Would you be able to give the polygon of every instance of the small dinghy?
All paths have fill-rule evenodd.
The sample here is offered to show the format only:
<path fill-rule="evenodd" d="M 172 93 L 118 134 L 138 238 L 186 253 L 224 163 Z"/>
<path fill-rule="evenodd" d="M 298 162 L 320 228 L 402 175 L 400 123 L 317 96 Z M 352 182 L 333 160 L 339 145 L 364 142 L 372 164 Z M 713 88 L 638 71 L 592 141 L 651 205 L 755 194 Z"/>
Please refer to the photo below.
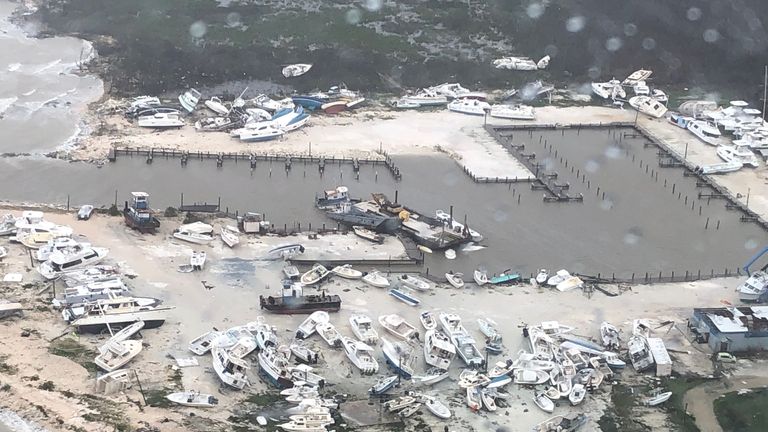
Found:
<path fill-rule="evenodd" d="M 549 277 L 549 274 L 547 269 L 540 269 L 535 279 L 536 282 L 540 285 L 542 285 L 546 283 Z"/>
<path fill-rule="evenodd" d="M 419 319 L 422 325 L 427 331 L 431 330 L 435 330 L 437 327 L 437 322 L 434 315 L 431 311 L 424 311 L 419 315 Z"/>
<path fill-rule="evenodd" d="M 301 339 L 305 339 L 312 335 L 316 330 L 317 325 L 323 323 L 329 322 L 330 317 L 326 311 L 315 311 L 301 323 L 297 329 L 296 336 Z"/>
<path fill-rule="evenodd" d="M 189 264 L 192 268 L 192 270 L 203 270 L 207 256 L 206 251 L 193 251 L 190 260 L 190 264 Z"/>
<path fill-rule="evenodd" d="M 558 271 L 555 275 L 551 277 L 547 280 L 547 284 L 552 286 L 556 286 L 561 283 L 563 282 L 570 277 L 572 276 L 570 274 L 567 270 L 563 269 Z"/>
<path fill-rule="evenodd" d="M 400 283 L 404 286 L 415 290 L 424 291 L 428 291 L 432 287 L 430 283 L 420 277 L 404 274 L 398 279 Z"/>
<path fill-rule="evenodd" d="M 466 387 L 466 398 L 467 404 L 472 411 L 479 411 L 482 406 L 482 401 L 480 391 L 477 387 Z"/>
<path fill-rule="evenodd" d="M 386 330 L 400 339 L 404 340 L 408 340 L 417 336 L 418 333 L 416 328 L 399 315 L 395 314 L 391 314 L 389 315 L 383 315 L 378 317 L 379 324 Z"/>
<path fill-rule="evenodd" d="M 673 392 L 662 392 L 644 399 L 643 401 L 646 406 L 656 406 L 661 404 L 667 401 L 671 396 Z"/>
<path fill-rule="evenodd" d="M 166 395 L 166 399 L 177 404 L 190 407 L 203 408 L 210 408 L 215 406 L 218 404 L 218 400 L 213 396 L 208 394 L 204 394 L 194 391 L 185 391 L 183 392 L 177 392 Z"/>
<path fill-rule="evenodd" d="M 451 415 L 450 409 L 436 398 L 434 396 L 430 396 L 424 395 L 422 398 L 424 406 L 433 414 L 438 417 L 444 419 L 449 419 Z"/>
<path fill-rule="evenodd" d="M 386 288 L 390 286 L 389 280 L 378 271 L 375 270 L 371 272 L 362 277 L 363 281 L 372 286 L 382 288 Z"/>
<path fill-rule="evenodd" d="M 287 279 L 293 280 L 296 279 L 300 276 L 300 273 L 297 267 L 293 265 L 285 265 L 282 270 Z"/>
<path fill-rule="evenodd" d="M 316 331 L 327 344 L 331 347 L 335 347 L 340 346 L 342 336 L 334 326 L 328 322 L 324 323 L 321 323 L 316 326 Z"/>
<path fill-rule="evenodd" d="M 317 353 L 302 344 L 294 342 L 290 344 L 289 348 L 292 354 L 300 361 L 304 363 L 316 363 L 318 357 Z"/>
<path fill-rule="evenodd" d="M 493 412 L 497 410 L 497 406 L 495 402 L 495 399 L 492 394 L 484 389 L 483 388 L 480 392 L 482 402 L 486 410 Z"/>
<path fill-rule="evenodd" d="M 397 384 L 399 377 L 397 374 L 392 376 L 386 377 L 380 379 L 369 389 L 369 393 L 373 395 L 379 395 L 385 393 L 391 389 Z"/>
<path fill-rule="evenodd" d="M 390 289 L 388 292 L 391 296 L 397 299 L 410 306 L 416 306 L 421 303 L 419 299 L 409 294 L 402 290 L 394 289 Z"/>
<path fill-rule="evenodd" d="M 304 285 L 311 285 L 315 284 L 319 282 L 325 278 L 330 274 L 329 270 L 320 264 L 317 263 L 313 265 L 312 269 L 308 271 L 301 276 L 300 281 Z"/>
<path fill-rule="evenodd" d="M 463 277 L 463 273 L 455 273 L 451 271 L 447 273 L 446 272 L 445 276 L 447 280 L 450 284 L 456 288 L 462 288 L 464 285 Z"/>
<path fill-rule="evenodd" d="M 368 240 L 372 242 L 381 244 L 384 240 L 383 236 L 361 226 L 353 226 L 352 228 L 355 235 L 361 238 Z"/>
<path fill-rule="evenodd" d="M 482 271 L 478 269 L 474 271 L 473 275 L 475 283 L 479 286 L 482 286 L 489 282 L 486 271 Z"/>
<path fill-rule="evenodd" d="M 533 398 L 534 403 L 542 410 L 548 413 L 552 413 L 555 407 L 553 401 L 544 393 L 536 393 Z"/>
<path fill-rule="evenodd" d="M 370 345 L 375 344 L 379 339 L 377 331 L 373 327 L 372 320 L 367 315 L 361 314 L 354 314 L 350 316 L 349 321 L 352 328 L 352 331 L 357 338 L 363 342 Z"/>
<path fill-rule="evenodd" d="M 239 244 L 240 240 L 237 234 L 238 231 L 233 227 L 223 226 L 220 229 L 220 235 L 222 240 L 228 247 L 232 248 Z"/>
<path fill-rule="evenodd" d="M 461 373 L 459 377 L 458 383 L 459 387 L 464 388 L 479 387 L 483 387 L 490 383 L 491 379 L 486 375 L 472 369 L 464 369 Z"/>
<path fill-rule="evenodd" d="M 569 402 L 570 400 L 571 405 L 575 406 L 579 404 L 584 400 L 586 393 L 586 387 L 582 384 L 573 384 L 570 394 L 568 396 Z"/>
<path fill-rule="evenodd" d="M 362 272 L 354 269 L 348 264 L 340 266 L 334 267 L 331 271 L 335 274 L 343 278 L 348 279 L 359 279 L 363 276 Z"/>

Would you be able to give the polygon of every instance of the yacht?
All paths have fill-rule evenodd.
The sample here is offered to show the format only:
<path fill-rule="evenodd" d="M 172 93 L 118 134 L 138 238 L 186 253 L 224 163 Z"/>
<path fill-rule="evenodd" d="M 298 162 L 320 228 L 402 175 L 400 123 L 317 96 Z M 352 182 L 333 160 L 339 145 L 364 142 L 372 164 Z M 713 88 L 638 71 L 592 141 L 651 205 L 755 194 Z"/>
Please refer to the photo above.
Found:
<path fill-rule="evenodd" d="M 487 111 L 491 111 L 491 106 L 489 103 L 474 99 L 457 99 L 448 104 L 448 108 L 450 111 L 472 115 L 485 115 Z"/>
<path fill-rule="evenodd" d="M 428 330 L 425 335 L 424 354 L 424 359 L 427 364 L 444 370 L 447 370 L 456 354 L 455 348 L 449 339 L 441 332 L 437 330 Z"/>
<path fill-rule="evenodd" d="M 745 165 L 755 168 L 759 167 L 759 162 L 757 158 L 751 150 L 748 145 L 735 143 L 731 146 L 723 145 L 718 146 L 716 152 L 719 157 L 726 162 L 732 162 L 737 161 Z"/>
<path fill-rule="evenodd" d="M 464 326 L 462 325 L 460 316 L 452 313 L 440 313 L 439 317 L 439 321 L 444 331 L 456 349 L 457 353 L 467 366 L 472 367 L 479 367 L 483 365 L 485 361 L 484 357 L 477 347 L 476 342 L 469 334 Z"/>
<path fill-rule="evenodd" d="M 667 109 L 664 105 L 648 96 L 641 96 L 635 96 L 629 99 L 629 104 L 638 111 L 644 114 L 657 118 L 663 117 L 667 110 Z"/>
<path fill-rule="evenodd" d="M 196 222 L 182 225 L 176 230 L 172 234 L 174 238 L 185 241 L 197 244 L 207 244 L 214 240 L 213 232 L 213 228 L 211 225 L 200 222 Z"/>
<path fill-rule="evenodd" d="M 65 272 L 79 269 L 90 266 L 99 262 L 107 256 L 109 250 L 105 248 L 87 247 L 59 250 L 52 252 L 49 259 L 41 264 L 38 268 L 38 272 L 45 278 L 50 280 Z"/>
<path fill-rule="evenodd" d="M 139 127 L 150 128 L 179 128 L 185 125 L 184 121 L 179 114 L 158 112 L 152 115 L 142 116 L 138 117 L 137 123 Z"/>
<path fill-rule="evenodd" d="M 721 133 L 717 125 L 703 120 L 694 119 L 687 122 L 686 126 L 689 131 L 707 144 L 715 146 L 719 145 L 719 138 L 721 137 Z"/>
<path fill-rule="evenodd" d="M 86 243 L 81 243 L 69 237 L 57 237 L 50 239 L 46 245 L 40 247 L 34 254 L 37 261 L 47 261 L 55 251 L 76 251 L 86 247 L 90 247 L 90 244 Z"/>
<path fill-rule="evenodd" d="M 273 140 L 279 138 L 284 135 L 284 131 L 274 127 L 272 124 L 259 124 L 258 126 L 252 127 L 247 127 L 237 130 L 237 135 L 241 141 L 248 142 L 257 142 Z"/>
<path fill-rule="evenodd" d="M 739 299 L 744 302 L 754 302 L 758 301 L 768 293 L 768 274 L 762 271 L 758 271 L 751 274 L 749 278 L 737 288 L 739 295 Z"/>
<path fill-rule="evenodd" d="M 168 311 L 172 309 L 170 306 L 140 306 L 134 301 L 127 302 L 117 305 L 114 303 L 104 303 L 104 300 L 100 300 L 93 303 L 88 303 L 82 315 L 71 323 L 80 333 L 98 333 L 112 326 L 117 327 L 124 327 L 139 321 L 144 321 L 146 330 L 159 327 L 165 322 Z"/>
<path fill-rule="evenodd" d="M 409 104 L 416 104 L 419 106 L 440 106 L 448 104 L 448 99 L 446 96 L 440 95 L 435 92 L 431 91 L 424 90 L 414 95 L 407 95 L 400 99 L 402 101 Z"/>
<path fill-rule="evenodd" d="M 284 354 L 274 347 L 270 347 L 259 352 L 258 357 L 259 366 L 267 380 L 273 385 L 278 388 L 290 388 L 294 385 L 291 373 L 289 369 L 290 364 Z"/>
<path fill-rule="evenodd" d="M 127 288 L 118 276 L 112 279 L 101 281 L 97 281 L 71 287 L 64 288 L 64 294 L 63 299 L 53 299 L 54 306 L 59 307 L 77 305 L 102 299 L 110 298 L 113 296 L 120 296 L 126 293 Z"/>
<path fill-rule="evenodd" d="M 249 367 L 247 361 L 232 356 L 226 349 L 214 348 L 212 351 L 212 361 L 215 372 L 224 383 L 237 389 L 242 390 L 249 382 L 246 374 Z"/>
<path fill-rule="evenodd" d="M 496 118 L 526 120 L 535 120 L 535 115 L 534 108 L 526 105 L 492 105 L 489 116 Z"/>

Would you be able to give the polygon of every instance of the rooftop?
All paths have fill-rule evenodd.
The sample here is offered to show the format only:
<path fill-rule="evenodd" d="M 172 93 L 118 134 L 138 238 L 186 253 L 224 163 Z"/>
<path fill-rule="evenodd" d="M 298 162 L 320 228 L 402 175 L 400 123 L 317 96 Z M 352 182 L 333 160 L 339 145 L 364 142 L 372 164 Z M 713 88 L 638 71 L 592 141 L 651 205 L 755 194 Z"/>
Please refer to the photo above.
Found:
<path fill-rule="evenodd" d="M 753 307 L 708 308 L 704 309 L 694 309 L 694 314 L 699 314 L 721 332 L 726 333 L 761 332 L 768 332 L 768 306 L 755 306 Z"/>

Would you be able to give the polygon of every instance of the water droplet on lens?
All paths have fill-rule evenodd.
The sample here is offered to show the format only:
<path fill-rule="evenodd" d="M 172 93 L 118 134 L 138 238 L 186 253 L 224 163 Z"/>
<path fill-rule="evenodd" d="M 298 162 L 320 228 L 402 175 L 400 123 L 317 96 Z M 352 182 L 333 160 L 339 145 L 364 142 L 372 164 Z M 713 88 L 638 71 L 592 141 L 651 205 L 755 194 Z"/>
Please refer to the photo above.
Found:
<path fill-rule="evenodd" d="M 596 66 L 592 66 L 588 71 L 588 75 L 591 79 L 595 80 L 600 77 L 601 73 L 601 69 Z"/>
<path fill-rule="evenodd" d="M 697 7 L 692 7 L 687 10 L 686 15 L 687 19 L 691 21 L 696 21 L 700 19 L 702 15 L 702 10 Z"/>
<path fill-rule="evenodd" d="M 536 19 L 542 16 L 545 10 L 544 6 L 540 3 L 534 2 L 529 5 L 526 9 L 526 11 L 527 15 L 531 18 Z"/>
<path fill-rule="evenodd" d="M 496 222 L 505 222 L 508 218 L 508 216 L 506 212 L 499 210 L 498 210 L 494 212 L 493 217 Z"/>
<path fill-rule="evenodd" d="M 238 26 L 242 23 L 240 14 L 236 12 L 232 12 L 227 15 L 226 20 L 226 21 L 229 26 L 234 27 Z"/>
<path fill-rule="evenodd" d="M 754 239 L 750 239 L 746 241 L 744 245 L 745 249 L 749 250 L 753 250 L 757 248 L 758 246 L 758 242 Z"/>
<path fill-rule="evenodd" d="M 720 33 L 715 29 L 706 29 L 703 34 L 703 38 L 706 42 L 710 43 L 714 43 L 718 41 L 720 37 Z"/>
<path fill-rule="evenodd" d="M 642 47 L 646 50 L 653 50 L 656 46 L 656 41 L 652 38 L 648 37 L 650 38 L 644 38 L 643 42 L 642 43 Z"/>
<path fill-rule="evenodd" d="M 364 8 L 369 11 L 377 11 L 381 9 L 383 5 L 383 0 L 364 0 L 363 5 Z"/>
<path fill-rule="evenodd" d="M 192 37 L 197 38 L 202 38 L 205 34 L 207 30 L 206 24 L 202 21 L 197 21 L 190 25 L 189 32 Z"/>
<path fill-rule="evenodd" d="M 606 157 L 610 158 L 611 159 L 620 159 L 622 156 L 622 151 L 619 147 L 615 146 L 610 146 L 606 148 L 605 153 Z"/>
<path fill-rule="evenodd" d="M 566 22 L 566 27 L 567 31 L 575 33 L 580 31 L 584 28 L 586 19 L 582 16 L 575 16 L 569 18 Z"/>
<path fill-rule="evenodd" d="M 598 171 L 600 167 L 600 165 L 597 161 L 591 160 L 590 160 L 585 163 L 585 170 L 590 173 L 594 173 Z"/>
<path fill-rule="evenodd" d="M 624 25 L 624 34 L 629 37 L 636 35 L 638 31 L 638 29 L 636 25 L 632 23 L 628 23 Z"/>
<path fill-rule="evenodd" d="M 362 13 L 359 9 L 353 8 L 346 12 L 345 17 L 346 22 L 349 24 L 354 25 L 359 24 L 362 18 Z"/>
<path fill-rule="evenodd" d="M 613 38 L 610 38 L 606 41 L 605 46 L 608 51 L 614 52 L 620 49 L 622 45 L 622 42 L 620 38 L 616 37 L 611 37 Z"/>

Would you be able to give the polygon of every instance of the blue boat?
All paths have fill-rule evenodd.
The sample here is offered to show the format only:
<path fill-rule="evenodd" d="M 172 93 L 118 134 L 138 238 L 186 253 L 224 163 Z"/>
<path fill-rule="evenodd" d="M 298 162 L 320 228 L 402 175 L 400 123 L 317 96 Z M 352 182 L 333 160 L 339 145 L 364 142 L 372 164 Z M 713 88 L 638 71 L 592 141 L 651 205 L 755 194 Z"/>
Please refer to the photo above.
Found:
<path fill-rule="evenodd" d="M 132 202 L 130 206 L 126 200 L 123 212 L 124 220 L 127 226 L 142 233 L 154 233 L 160 225 L 160 222 L 149 206 L 149 194 L 142 192 L 132 192 Z"/>
<path fill-rule="evenodd" d="M 298 95 L 291 98 L 294 104 L 298 105 L 304 108 L 311 110 L 319 109 L 324 104 L 329 100 L 323 97 L 307 95 Z"/>
<path fill-rule="evenodd" d="M 415 297 L 411 296 L 403 291 L 396 289 L 390 289 L 389 294 L 401 301 L 411 306 L 415 306 L 420 304 L 420 300 Z"/>
<path fill-rule="evenodd" d="M 516 273 L 508 273 L 504 272 L 497 276 L 495 276 L 489 279 L 489 283 L 494 284 L 502 284 L 516 282 L 520 280 L 520 274 Z"/>
<path fill-rule="evenodd" d="M 413 374 L 413 368 L 410 366 L 412 358 L 410 349 L 403 344 L 397 342 L 393 343 L 382 336 L 382 349 L 387 365 L 394 370 L 396 374 L 407 380 L 410 380 Z"/>

